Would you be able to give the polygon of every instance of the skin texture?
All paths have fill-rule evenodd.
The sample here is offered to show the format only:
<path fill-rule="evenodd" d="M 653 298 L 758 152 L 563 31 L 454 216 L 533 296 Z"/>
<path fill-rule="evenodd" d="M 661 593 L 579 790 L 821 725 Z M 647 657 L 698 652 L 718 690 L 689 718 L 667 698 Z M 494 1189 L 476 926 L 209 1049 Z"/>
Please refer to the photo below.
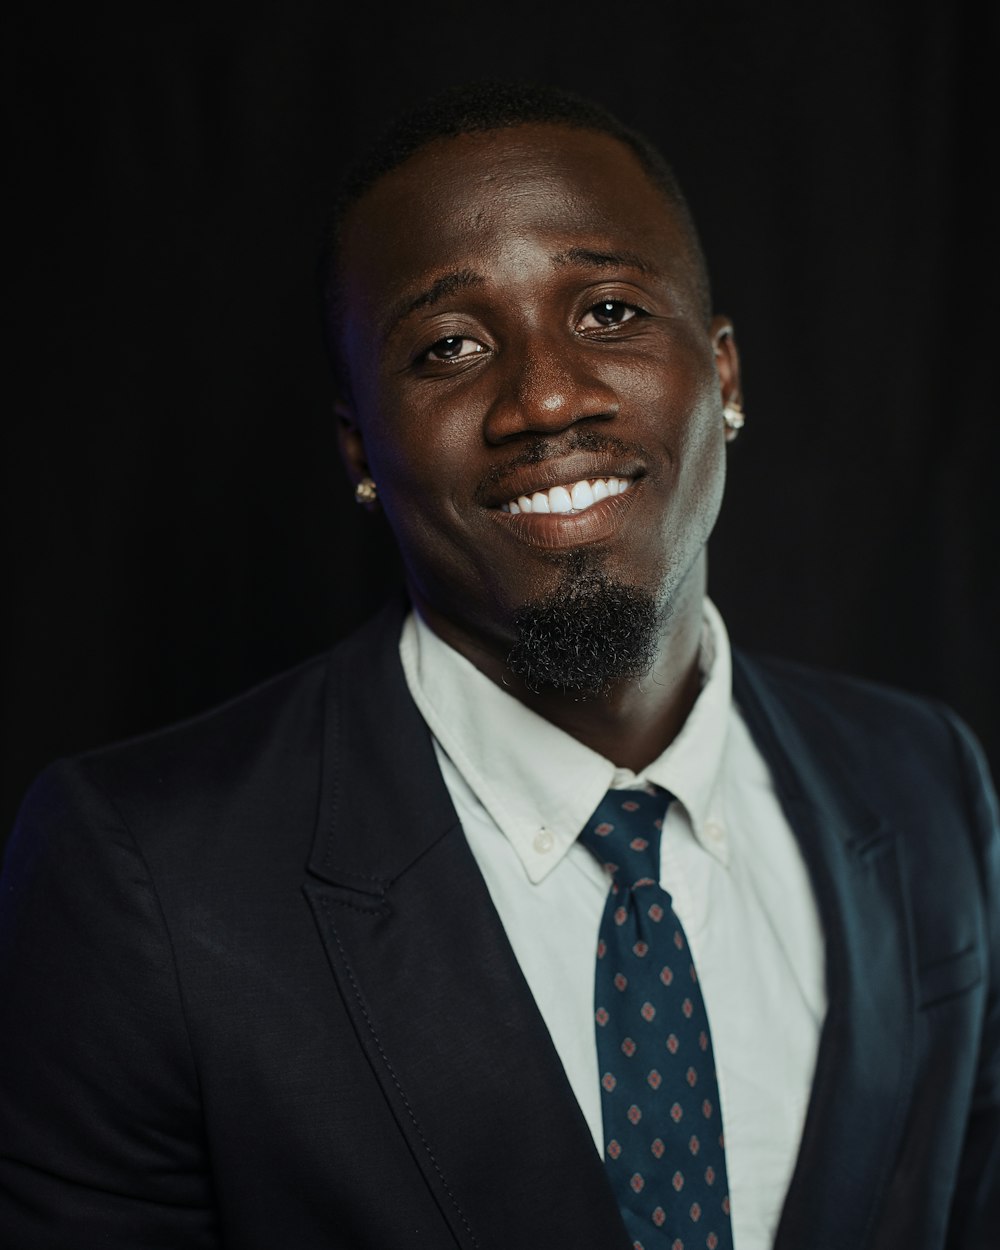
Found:
<path fill-rule="evenodd" d="M 352 396 L 338 405 L 343 456 L 354 481 L 370 475 L 401 549 L 413 599 L 431 627 L 479 668 L 547 718 L 619 764 L 639 769 L 660 753 L 680 728 L 696 695 L 706 544 L 721 503 L 725 472 L 723 404 L 739 398 L 738 358 L 729 320 L 704 315 L 682 223 L 627 146 L 603 134 L 545 123 L 434 141 L 376 183 L 347 215 L 342 243 L 343 342 Z M 648 675 L 618 681 L 601 697 L 584 701 L 554 691 L 530 692 L 506 667 L 518 607 L 552 593 L 574 561 L 652 595 L 658 612 L 657 659 Z M 573 517 L 512 516 L 499 506 L 524 492 L 613 474 L 634 480 L 627 493 Z"/>

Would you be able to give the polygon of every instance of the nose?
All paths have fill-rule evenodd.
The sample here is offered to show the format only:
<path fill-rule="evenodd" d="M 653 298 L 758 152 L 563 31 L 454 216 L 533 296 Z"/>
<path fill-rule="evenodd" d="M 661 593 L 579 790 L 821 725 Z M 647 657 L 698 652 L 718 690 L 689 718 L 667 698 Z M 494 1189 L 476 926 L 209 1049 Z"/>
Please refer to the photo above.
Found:
<path fill-rule="evenodd" d="M 523 434 L 553 434 L 583 420 L 607 420 L 617 415 L 619 408 L 617 392 L 595 369 L 594 348 L 561 337 L 557 340 L 534 337 L 520 344 L 508 344 L 495 368 L 496 389 L 484 421 L 484 432 L 488 443 L 499 444 Z"/>

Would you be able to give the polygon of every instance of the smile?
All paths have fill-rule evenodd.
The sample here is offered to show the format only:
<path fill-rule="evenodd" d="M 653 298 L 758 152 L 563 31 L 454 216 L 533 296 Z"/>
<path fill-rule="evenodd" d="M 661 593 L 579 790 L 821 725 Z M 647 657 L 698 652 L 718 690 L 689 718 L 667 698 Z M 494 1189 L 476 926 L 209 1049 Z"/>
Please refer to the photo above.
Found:
<path fill-rule="evenodd" d="M 501 510 L 513 514 L 526 513 L 576 515 L 602 501 L 625 493 L 632 484 L 633 478 L 611 476 L 606 478 L 583 479 L 571 485 L 556 485 L 550 488 L 519 496 L 500 505 Z"/>

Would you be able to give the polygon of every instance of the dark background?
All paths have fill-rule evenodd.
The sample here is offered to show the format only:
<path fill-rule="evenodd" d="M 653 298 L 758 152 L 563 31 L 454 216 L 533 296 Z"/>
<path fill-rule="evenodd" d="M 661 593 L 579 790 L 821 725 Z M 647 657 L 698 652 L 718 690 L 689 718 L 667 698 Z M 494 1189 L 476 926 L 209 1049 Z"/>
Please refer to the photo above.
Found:
<path fill-rule="evenodd" d="M 946 698 L 972 724 L 999 765 L 996 305 L 996 34 L 964 4 L 580 4 L 484 6 L 447 0 L 394 17 L 385 6 L 318 3 L 157 15 L 151 7 L 21 6 L 6 41 L 8 255 L 13 316 L 4 437 L 7 640 L 2 704 L 3 828 L 30 778 L 46 761 L 195 712 L 325 647 L 372 612 L 397 574 L 380 524 L 356 509 L 338 459 L 315 293 L 314 264 L 338 171 L 403 104 L 451 82 L 495 75 L 552 82 L 598 98 L 663 144 L 689 193 L 711 262 L 718 308 L 734 316 L 744 363 L 748 426 L 732 450 L 727 504 L 712 546 L 711 588 L 736 642 Z"/>

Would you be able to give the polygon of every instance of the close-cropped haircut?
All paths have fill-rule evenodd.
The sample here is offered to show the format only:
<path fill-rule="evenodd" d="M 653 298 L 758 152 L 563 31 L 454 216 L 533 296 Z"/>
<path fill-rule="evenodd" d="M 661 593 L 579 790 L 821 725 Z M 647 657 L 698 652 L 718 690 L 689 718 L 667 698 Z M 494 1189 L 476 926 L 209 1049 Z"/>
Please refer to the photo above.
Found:
<path fill-rule="evenodd" d="M 343 225 L 351 208 L 383 177 L 433 141 L 531 124 L 550 124 L 602 133 L 622 142 L 634 153 L 647 175 L 674 208 L 687 238 L 687 256 L 695 272 L 700 310 L 707 324 L 711 316 L 711 299 L 707 264 L 687 201 L 667 160 L 647 137 L 625 125 L 606 108 L 557 87 L 504 82 L 479 82 L 448 89 L 399 117 L 345 174 L 336 196 L 320 261 L 320 279 L 327 341 L 338 390 L 349 394 L 349 382 L 340 339 L 340 268 Z"/>

